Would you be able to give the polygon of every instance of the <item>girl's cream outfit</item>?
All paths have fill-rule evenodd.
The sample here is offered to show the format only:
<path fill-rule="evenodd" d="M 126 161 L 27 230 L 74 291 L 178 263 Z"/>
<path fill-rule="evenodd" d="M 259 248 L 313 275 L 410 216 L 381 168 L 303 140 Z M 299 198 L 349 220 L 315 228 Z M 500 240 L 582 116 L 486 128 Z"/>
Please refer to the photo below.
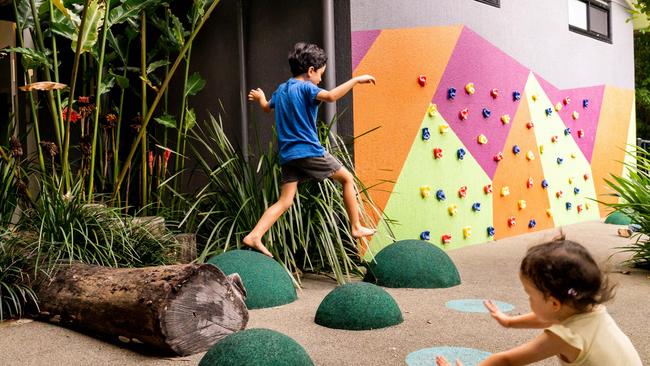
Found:
<path fill-rule="evenodd" d="M 572 364 L 560 360 L 561 365 L 600 366 L 642 366 L 640 357 L 629 339 L 620 329 L 608 313 L 605 306 L 596 306 L 593 311 L 573 315 L 559 324 L 553 325 L 545 330 L 558 336 L 572 346 L 581 350 L 578 357 Z"/>

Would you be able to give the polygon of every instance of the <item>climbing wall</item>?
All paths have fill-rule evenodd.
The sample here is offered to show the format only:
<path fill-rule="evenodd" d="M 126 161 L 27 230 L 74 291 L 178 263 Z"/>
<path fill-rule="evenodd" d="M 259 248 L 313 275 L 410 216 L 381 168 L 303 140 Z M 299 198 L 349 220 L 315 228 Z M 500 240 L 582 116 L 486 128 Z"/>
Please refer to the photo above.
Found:
<path fill-rule="evenodd" d="M 607 191 L 603 179 L 611 173 L 622 175 L 626 143 L 634 140 L 633 91 L 601 86 L 560 90 L 467 27 L 453 26 L 352 32 L 352 60 L 355 75 L 372 74 L 377 78 L 377 86 L 354 88 L 354 134 L 362 137 L 355 141 L 355 161 L 357 172 L 384 214 L 384 218 L 377 218 L 378 232 L 370 242 L 370 253 L 375 252 L 396 240 L 419 238 L 450 249 L 582 221 L 598 219 L 604 212 L 593 199 Z"/>

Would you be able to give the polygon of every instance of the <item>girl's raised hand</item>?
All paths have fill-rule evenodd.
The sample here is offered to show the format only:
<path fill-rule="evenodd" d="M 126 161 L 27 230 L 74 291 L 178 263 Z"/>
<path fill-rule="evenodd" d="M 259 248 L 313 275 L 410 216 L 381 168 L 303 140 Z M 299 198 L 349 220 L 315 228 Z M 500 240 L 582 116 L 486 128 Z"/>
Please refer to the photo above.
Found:
<path fill-rule="evenodd" d="M 451 366 L 451 364 L 442 356 L 437 356 L 436 359 L 436 365 L 439 366 Z M 456 362 L 456 366 L 463 366 L 461 362 L 457 358 Z"/>
<path fill-rule="evenodd" d="M 491 315 L 498 323 L 504 327 L 508 328 L 510 325 L 510 321 L 511 317 L 507 315 L 500 311 L 498 307 L 490 300 L 484 300 L 483 304 L 487 308 Z"/>

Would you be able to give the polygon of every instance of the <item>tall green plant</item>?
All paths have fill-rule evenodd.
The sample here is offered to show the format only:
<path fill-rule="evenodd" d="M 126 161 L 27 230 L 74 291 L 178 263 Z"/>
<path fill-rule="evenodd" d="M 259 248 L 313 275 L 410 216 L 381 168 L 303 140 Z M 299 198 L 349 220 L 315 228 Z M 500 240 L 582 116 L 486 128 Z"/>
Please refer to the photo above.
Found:
<path fill-rule="evenodd" d="M 625 163 L 625 167 L 627 172 L 627 176 L 621 176 L 611 175 L 611 180 L 605 180 L 608 185 L 614 190 L 613 196 L 620 198 L 620 202 L 616 203 L 609 203 L 601 202 L 608 206 L 629 216 L 635 224 L 640 225 L 640 230 L 634 234 L 635 242 L 625 247 L 621 248 L 623 252 L 628 252 L 632 254 L 631 258 L 626 262 L 632 265 L 643 268 L 650 269 L 650 238 L 649 240 L 650 230 L 650 153 L 646 150 L 638 147 L 633 151 L 627 153 L 636 157 L 636 163 Z"/>
<path fill-rule="evenodd" d="M 254 226 L 265 210 L 279 199 L 281 184 L 281 166 L 271 143 L 255 165 L 248 164 L 227 138 L 220 121 L 211 116 L 205 128 L 198 126 L 191 135 L 193 155 L 209 182 L 187 203 L 190 208 L 182 224 L 191 227 L 196 226 L 204 246 L 198 259 L 199 263 L 220 252 L 241 246 L 241 240 Z M 302 183 L 291 208 L 273 225 L 264 239 L 264 243 L 278 261 L 283 263 L 290 272 L 309 271 L 331 271 L 340 283 L 346 282 L 351 275 L 360 273 L 359 249 L 351 234 L 340 188 L 333 180 L 326 180 L 320 183 Z M 341 142 L 337 150 L 325 144 L 353 173 L 350 156 Z M 360 206 L 366 222 L 371 222 L 363 207 L 373 207 L 378 212 L 364 189 L 360 191 Z"/>
<path fill-rule="evenodd" d="M 9 318 L 22 315 L 24 307 L 28 305 L 32 305 L 38 308 L 36 295 L 30 286 L 31 279 L 25 270 L 29 262 L 29 254 L 21 244 L 21 242 L 16 233 L 8 229 L 0 228 L 0 322 Z"/>

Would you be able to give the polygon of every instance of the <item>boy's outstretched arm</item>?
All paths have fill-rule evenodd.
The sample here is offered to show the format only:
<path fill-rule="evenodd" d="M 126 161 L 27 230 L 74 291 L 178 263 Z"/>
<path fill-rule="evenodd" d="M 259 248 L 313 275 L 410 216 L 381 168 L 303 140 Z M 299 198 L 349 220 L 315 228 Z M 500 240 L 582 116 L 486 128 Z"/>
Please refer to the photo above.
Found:
<path fill-rule="evenodd" d="M 271 109 L 268 102 L 262 89 L 258 88 L 257 89 L 253 89 L 249 92 L 248 96 L 248 100 L 253 101 L 257 101 L 264 111 L 268 113 L 271 112 Z"/>
<path fill-rule="evenodd" d="M 325 90 L 322 91 L 317 94 L 316 99 L 321 101 L 330 102 L 335 102 L 346 94 L 358 83 L 363 84 L 370 83 L 375 84 L 375 78 L 370 75 L 362 75 L 353 78 L 329 91 Z"/>

